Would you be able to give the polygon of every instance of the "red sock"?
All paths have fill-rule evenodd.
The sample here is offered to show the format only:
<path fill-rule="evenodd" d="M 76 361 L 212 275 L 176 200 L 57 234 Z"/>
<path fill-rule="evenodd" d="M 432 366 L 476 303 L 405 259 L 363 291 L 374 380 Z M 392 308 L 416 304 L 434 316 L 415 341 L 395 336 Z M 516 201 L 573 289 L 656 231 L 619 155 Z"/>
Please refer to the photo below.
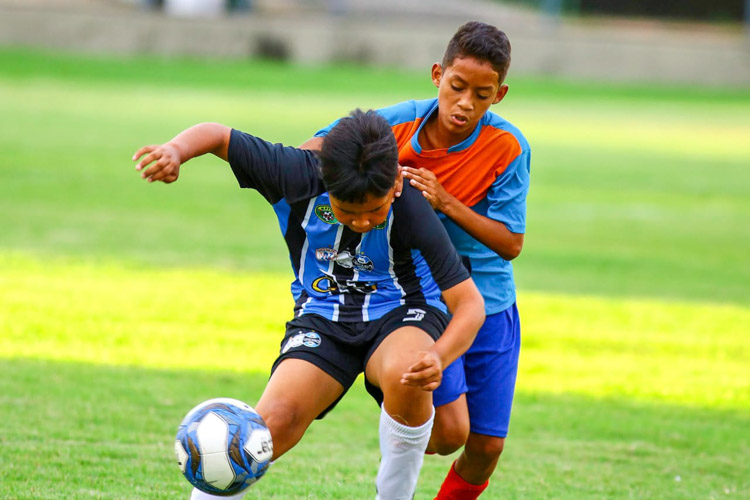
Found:
<path fill-rule="evenodd" d="M 486 480 L 484 484 L 478 485 L 469 483 L 460 476 L 455 470 L 455 462 L 454 462 L 437 495 L 435 500 L 476 500 L 486 488 L 490 480 Z"/>

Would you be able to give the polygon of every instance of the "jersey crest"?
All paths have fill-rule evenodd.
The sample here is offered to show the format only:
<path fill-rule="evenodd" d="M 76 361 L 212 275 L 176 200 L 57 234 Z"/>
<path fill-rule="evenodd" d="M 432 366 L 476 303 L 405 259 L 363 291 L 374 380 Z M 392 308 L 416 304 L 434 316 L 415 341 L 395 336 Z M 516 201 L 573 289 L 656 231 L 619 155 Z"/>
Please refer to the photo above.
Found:
<path fill-rule="evenodd" d="M 317 217 L 322 221 L 328 224 L 337 224 L 338 222 L 330 206 L 331 205 L 317 205 L 314 210 Z"/>

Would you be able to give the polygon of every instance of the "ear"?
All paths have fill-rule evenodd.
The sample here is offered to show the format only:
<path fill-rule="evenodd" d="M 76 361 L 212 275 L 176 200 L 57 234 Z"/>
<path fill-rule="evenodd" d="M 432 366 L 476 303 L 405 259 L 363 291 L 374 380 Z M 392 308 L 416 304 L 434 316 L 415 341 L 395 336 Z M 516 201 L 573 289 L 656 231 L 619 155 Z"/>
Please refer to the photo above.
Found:
<path fill-rule="evenodd" d="M 498 89 L 497 93 L 494 100 L 492 104 L 496 104 L 500 102 L 505 96 L 507 93 L 509 89 L 508 85 L 502 84 Z"/>
<path fill-rule="evenodd" d="M 437 87 L 439 87 L 442 76 L 442 66 L 438 63 L 434 63 L 431 70 L 431 76 L 433 84 Z"/>

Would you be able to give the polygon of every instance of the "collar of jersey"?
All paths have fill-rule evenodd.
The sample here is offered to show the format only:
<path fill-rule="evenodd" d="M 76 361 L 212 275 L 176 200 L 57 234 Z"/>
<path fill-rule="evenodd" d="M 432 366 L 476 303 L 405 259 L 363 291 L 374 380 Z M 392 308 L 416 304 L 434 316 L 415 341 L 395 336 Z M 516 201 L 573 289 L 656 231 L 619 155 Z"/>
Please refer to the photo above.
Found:
<path fill-rule="evenodd" d="M 411 139 L 411 145 L 416 154 L 427 156 L 441 156 L 462 151 L 470 147 L 476 140 L 481 130 L 484 120 L 484 115 L 481 119 L 470 136 L 460 143 L 453 146 L 447 149 L 439 149 L 426 152 L 423 151 L 418 141 L 418 137 L 422 129 L 433 113 L 437 112 L 438 108 L 438 99 L 435 99 L 433 104 L 422 120 L 416 132 Z"/>

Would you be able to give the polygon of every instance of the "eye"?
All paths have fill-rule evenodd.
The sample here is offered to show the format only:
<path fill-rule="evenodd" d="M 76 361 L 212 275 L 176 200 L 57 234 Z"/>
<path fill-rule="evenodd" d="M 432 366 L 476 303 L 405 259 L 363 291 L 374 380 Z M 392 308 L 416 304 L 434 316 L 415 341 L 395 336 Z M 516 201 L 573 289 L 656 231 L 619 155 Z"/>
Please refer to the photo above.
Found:
<path fill-rule="evenodd" d="M 462 88 L 457 86 L 453 84 L 452 83 L 451 87 L 453 90 L 458 92 L 459 91 L 463 90 Z"/>
<path fill-rule="evenodd" d="M 478 94 L 477 97 L 482 100 L 486 100 L 490 98 L 491 97 L 490 95 L 486 95 Z"/>

